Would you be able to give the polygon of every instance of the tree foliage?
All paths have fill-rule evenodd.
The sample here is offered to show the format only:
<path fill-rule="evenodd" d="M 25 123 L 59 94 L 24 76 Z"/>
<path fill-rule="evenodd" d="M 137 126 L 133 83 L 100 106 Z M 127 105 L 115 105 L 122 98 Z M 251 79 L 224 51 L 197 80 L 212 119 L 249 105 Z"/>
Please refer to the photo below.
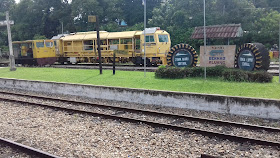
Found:
<path fill-rule="evenodd" d="M 13 40 L 26 40 L 41 37 L 51 38 L 53 36 L 62 33 L 62 24 L 63 26 L 63 32 L 67 32 L 90 31 L 95 30 L 95 23 L 88 23 L 88 15 L 99 15 L 101 30 L 112 31 L 135 30 L 143 30 L 143 9 L 142 0 L 47 0 L 22 0 L 18 3 L 15 3 L 15 0 L 0 0 L 0 21 L 5 19 L 5 11 L 10 11 L 11 19 L 15 21 L 15 25 L 12 28 L 13 36 Z M 280 17 L 280 5 L 279 0 L 211 0 L 206 2 L 206 11 L 207 15 L 206 19 L 207 25 L 232 24 L 236 24 L 241 23 L 242 27 L 245 32 L 243 37 L 232 41 L 232 43 L 239 45 L 245 42 L 259 42 L 264 44 L 269 48 L 278 41 L 278 24 Z M 203 25 L 203 0 L 146 0 L 147 10 L 148 27 L 160 27 L 170 33 L 173 45 L 180 43 L 187 43 L 192 45 L 196 48 L 203 44 L 203 41 L 190 39 L 191 35 L 195 27 Z M 6 30 L 3 26 L 0 29 L 0 45 L 7 45 Z M 123 20 L 127 23 L 128 27 L 120 27 L 119 23 Z M 223 43 L 223 40 L 209 40 L 213 43 Z"/>

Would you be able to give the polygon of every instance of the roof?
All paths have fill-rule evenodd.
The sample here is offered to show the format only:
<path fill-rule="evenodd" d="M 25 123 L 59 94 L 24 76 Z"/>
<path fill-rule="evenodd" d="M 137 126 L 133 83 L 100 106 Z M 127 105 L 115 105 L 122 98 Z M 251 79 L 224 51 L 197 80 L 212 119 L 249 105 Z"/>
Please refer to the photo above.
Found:
<path fill-rule="evenodd" d="M 133 38 L 138 31 L 127 31 L 123 32 L 110 32 L 112 33 L 106 32 L 100 32 L 100 39 L 111 39 L 128 38 Z M 97 39 L 97 32 L 83 33 L 80 32 L 73 35 L 69 35 L 64 37 L 63 39 L 64 41 L 68 41 L 85 40 L 90 40 Z"/>
<path fill-rule="evenodd" d="M 78 32 L 74 34 L 71 34 L 60 39 L 63 39 L 65 41 L 73 41 L 88 40 L 97 39 L 97 35 L 96 31 L 93 31 L 89 32 Z M 100 39 L 106 39 L 106 38 L 108 34 L 108 32 L 104 31 L 100 31 Z"/>
<path fill-rule="evenodd" d="M 97 33 L 96 32 L 91 34 L 86 34 L 83 40 L 90 40 L 97 39 Z M 99 36 L 100 34 L 100 39 L 106 39 L 109 33 L 107 32 L 100 32 Z"/>
<path fill-rule="evenodd" d="M 243 31 L 241 27 L 241 24 L 226 24 L 224 25 L 220 25 L 206 26 L 206 38 L 210 38 L 214 39 L 221 38 L 231 38 L 242 37 L 243 35 Z M 204 37 L 204 27 L 202 26 L 198 27 L 196 27 L 191 37 L 193 39 L 203 39 Z"/>
<path fill-rule="evenodd" d="M 100 39 L 109 39 L 130 38 L 134 38 L 134 36 L 142 35 L 143 33 L 143 31 L 130 31 L 118 32 L 114 32 L 100 31 Z M 59 38 L 64 40 L 62 41 L 75 41 L 88 40 L 92 40 L 97 39 L 97 33 L 96 31 L 92 31 L 90 32 L 79 32 L 65 36 L 63 36 Z M 158 33 L 167 34 L 167 32 L 163 30 L 156 30 L 156 28 L 155 27 L 155 32 L 152 33 Z"/>
<path fill-rule="evenodd" d="M 57 40 L 68 35 L 69 34 L 60 34 L 56 36 L 54 36 L 50 39 L 54 40 Z"/>
<path fill-rule="evenodd" d="M 38 40 L 33 40 L 19 41 L 14 41 L 11 43 L 16 44 L 28 43 L 37 42 L 44 42 L 45 41 L 50 42 L 54 40 L 48 39 L 40 39 Z"/>
<path fill-rule="evenodd" d="M 136 32 L 137 31 L 127 31 L 123 32 L 114 32 L 108 33 L 110 34 L 106 37 L 109 39 L 113 39 L 124 38 L 133 38 L 135 36 Z"/>
<path fill-rule="evenodd" d="M 29 40 L 25 41 L 14 41 L 11 43 L 15 44 L 28 43 L 32 43 L 34 41 L 32 40 Z"/>
<path fill-rule="evenodd" d="M 83 40 L 86 35 L 84 34 L 76 34 L 74 35 L 69 35 L 63 38 L 65 39 L 62 40 L 67 41 L 72 41 L 79 40 Z"/>

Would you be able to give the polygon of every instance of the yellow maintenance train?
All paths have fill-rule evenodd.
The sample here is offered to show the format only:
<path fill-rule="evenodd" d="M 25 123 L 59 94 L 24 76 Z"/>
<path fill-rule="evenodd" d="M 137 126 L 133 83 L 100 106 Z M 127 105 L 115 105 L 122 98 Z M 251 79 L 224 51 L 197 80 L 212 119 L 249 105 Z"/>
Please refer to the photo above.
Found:
<path fill-rule="evenodd" d="M 100 31 L 100 45 L 102 60 L 103 63 L 107 63 L 112 62 L 114 52 L 116 55 L 116 62 L 132 62 L 136 65 L 140 65 L 144 63 L 144 39 L 146 42 L 146 53 L 147 65 L 155 65 L 160 64 L 167 65 L 174 65 L 172 58 L 176 57 L 184 60 L 178 62 L 176 63 L 182 66 L 195 66 L 197 62 L 197 55 L 195 50 L 190 46 L 186 44 L 180 44 L 171 48 L 171 42 L 169 33 L 157 27 L 146 29 L 146 36 L 144 37 L 143 31 L 135 31 L 113 32 Z M 80 32 L 56 36 L 49 40 L 37 40 L 19 41 L 13 42 L 14 52 L 17 64 L 38 65 L 43 65 L 52 64 L 56 62 L 63 63 L 93 63 L 98 62 L 97 39 L 97 33 L 94 31 L 90 32 Z"/>

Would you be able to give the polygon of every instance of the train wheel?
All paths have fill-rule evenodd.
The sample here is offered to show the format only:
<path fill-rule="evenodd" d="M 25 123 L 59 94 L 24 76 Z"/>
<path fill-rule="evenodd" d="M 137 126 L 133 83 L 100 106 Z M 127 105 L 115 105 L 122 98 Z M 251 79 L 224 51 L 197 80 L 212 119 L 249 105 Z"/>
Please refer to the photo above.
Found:
<path fill-rule="evenodd" d="M 263 70 L 267 71 L 269 67 L 270 63 L 269 53 L 268 51 L 263 44 L 259 43 L 246 43 L 239 48 L 235 56 L 235 67 L 238 68 L 245 70 L 251 71 L 256 70 Z"/>
<path fill-rule="evenodd" d="M 174 46 L 173 46 L 169 52 L 168 51 L 167 58 L 167 65 L 171 66 L 182 67 L 196 67 L 197 62 L 198 58 L 198 57 L 197 53 L 193 47 L 187 44 L 178 44 Z"/>

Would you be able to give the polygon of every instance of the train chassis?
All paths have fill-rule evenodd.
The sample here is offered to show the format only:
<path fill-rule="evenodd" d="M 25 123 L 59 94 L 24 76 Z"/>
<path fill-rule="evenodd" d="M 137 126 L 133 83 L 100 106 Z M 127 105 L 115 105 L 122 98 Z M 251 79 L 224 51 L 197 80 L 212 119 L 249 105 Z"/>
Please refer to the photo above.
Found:
<path fill-rule="evenodd" d="M 98 63 L 99 61 L 99 59 L 94 57 L 59 57 L 58 59 L 58 63 L 63 64 L 67 63 L 68 64 L 88 63 Z M 144 58 L 142 57 L 132 57 L 126 58 L 120 57 L 116 57 L 115 60 L 116 63 L 132 63 L 137 66 L 145 65 L 144 64 Z M 149 66 L 157 66 L 158 64 L 162 64 L 162 63 L 159 57 L 153 57 L 151 58 L 146 58 L 146 65 Z M 102 59 L 102 63 L 113 63 L 113 57 L 103 57 Z"/>

